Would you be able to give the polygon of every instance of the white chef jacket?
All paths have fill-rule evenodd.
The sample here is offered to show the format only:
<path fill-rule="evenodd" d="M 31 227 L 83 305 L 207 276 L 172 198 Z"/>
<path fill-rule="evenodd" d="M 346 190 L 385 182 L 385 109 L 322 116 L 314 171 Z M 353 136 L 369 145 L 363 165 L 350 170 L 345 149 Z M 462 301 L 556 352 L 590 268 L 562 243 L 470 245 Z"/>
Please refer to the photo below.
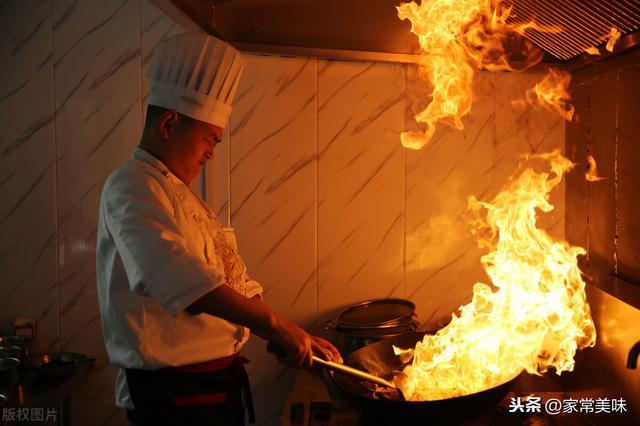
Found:
<path fill-rule="evenodd" d="M 205 314 L 191 315 L 183 311 L 197 299 L 221 285 L 226 284 L 248 298 L 262 294 L 262 286 L 248 277 L 246 267 L 233 244 L 229 240 L 215 215 L 190 188 L 172 173 L 161 161 L 137 147 L 131 159 L 119 167 L 106 181 L 101 197 L 97 241 L 97 287 L 105 345 L 111 362 L 121 368 L 116 379 L 116 406 L 133 409 L 123 368 L 156 369 L 168 366 L 183 366 L 232 355 L 240 350 L 249 337 L 248 329 L 220 318 Z"/>

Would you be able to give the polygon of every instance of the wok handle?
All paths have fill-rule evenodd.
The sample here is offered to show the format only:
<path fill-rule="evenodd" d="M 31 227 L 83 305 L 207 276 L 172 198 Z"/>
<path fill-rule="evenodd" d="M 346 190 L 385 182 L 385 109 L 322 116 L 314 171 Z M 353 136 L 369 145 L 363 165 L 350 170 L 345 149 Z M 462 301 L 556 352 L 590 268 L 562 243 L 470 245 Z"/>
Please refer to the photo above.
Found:
<path fill-rule="evenodd" d="M 345 365 L 336 363 L 329 361 L 324 360 L 314 355 L 313 358 L 313 362 L 321 365 L 326 367 L 331 370 L 340 372 L 348 375 L 357 377 L 386 387 L 395 389 L 396 388 L 395 384 L 391 382 L 374 375 L 368 373 Z"/>

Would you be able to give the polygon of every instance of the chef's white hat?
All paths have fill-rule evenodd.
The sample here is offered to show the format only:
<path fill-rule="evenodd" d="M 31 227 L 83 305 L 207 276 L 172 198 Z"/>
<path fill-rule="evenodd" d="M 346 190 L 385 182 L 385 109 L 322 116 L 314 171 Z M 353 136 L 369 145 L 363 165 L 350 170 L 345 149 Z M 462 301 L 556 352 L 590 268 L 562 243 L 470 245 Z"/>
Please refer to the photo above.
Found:
<path fill-rule="evenodd" d="M 203 33 L 187 33 L 172 37 L 158 44 L 154 51 L 148 75 L 151 82 L 147 104 L 175 110 L 192 118 L 225 128 L 231 111 L 231 104 L 236 92 L 243 67 L 242 57 L 239 51 L 221 40 Z"/>

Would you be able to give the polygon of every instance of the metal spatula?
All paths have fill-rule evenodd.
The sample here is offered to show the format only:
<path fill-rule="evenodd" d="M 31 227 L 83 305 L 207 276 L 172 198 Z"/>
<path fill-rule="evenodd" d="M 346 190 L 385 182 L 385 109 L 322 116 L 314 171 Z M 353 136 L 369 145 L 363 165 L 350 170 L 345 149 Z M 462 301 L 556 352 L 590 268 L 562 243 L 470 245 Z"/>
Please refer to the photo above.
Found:
<path fill-rule="evenodd" d="M 313 362 L 323 366 L 331 370 L 336 371 L 381 385 L 389 388 L 396 389 L 395 384 L 379 377 L 358 369 L 341 364 L 336 363 L 329 361 L 324 360 L 314 355 L 313 358 Z"/>

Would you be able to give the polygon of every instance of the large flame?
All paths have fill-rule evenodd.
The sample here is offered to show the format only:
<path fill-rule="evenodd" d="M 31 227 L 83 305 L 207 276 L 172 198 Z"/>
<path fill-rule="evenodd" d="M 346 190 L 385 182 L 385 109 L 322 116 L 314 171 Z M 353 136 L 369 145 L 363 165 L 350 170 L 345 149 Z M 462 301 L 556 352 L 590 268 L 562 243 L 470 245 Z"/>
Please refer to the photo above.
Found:
<path fill-rule="evenodd" d="M 571 97 L 569 91 L 569 85 L 571 81 L 571 74 L 565 71 L 549 68 L 547 73 L 544 78 L 531 89 L 526 92 L 526 102 L 530 104 L 535 104 L 539 105 L 543 108 L 561 115 L 566 121 L 572 121 L 575 110 L 574 107 L 569 101 Z"/>
<path fill-rule="evenodd" d="M 542 58 L 542 52 L 530 43 L 519 36 L 531 27 L 543 31 L 558 31 L 553 28 L 545 28 L 533 22 L 516 25 L 507 22 L 511 9 L 501 5 L 500 0 L 423 0 L 420 5 L 414 2 L 401 4 L 398 8 L 398 17 L 411 21 L 411 30 L 418 38 L 423 53 L 421 67 L 433 86 L 432 99 L 429 105 L 414 118 L 419 122 L 426 124 L 425 132 L 403 132 L 400 139 L 406 148 L 420 149 L 431 139 L 439 121 L 457 129 L 463 129 L 462 118 L 469 113 L 473 99 L 472 85 L 475 69 L 483 68 L 491 71 L 512 70 L 511 57 L 505 53 L 507 44 L 520 43 L 518 60 L 529 66 L 538 63 Z"/>
<path fill-rule="evenodd" d="M 542 373 L 553 367 L 558 374 L 573 370 L 576 349 L 595 345 L 595 331 L 576 257 L 587 252 L 583 249 L 552 238 L 548 233 L 536 226 L 536 211 L 549 212 L 554 207 L 548 202 L 550 191 L 560 183 L 564 174 L 574 165 L 557 151 L 529 156 L 519 169 L 523 171 L 490 202 L 479 201 L 472 196 L 469 201 L 470 215 L 481 245 L 492 250 L 480 260 L 493 284 L 475 283 L 472 301 L 451 317 L 452 321 L 435 335 L 427 335 L 413 350 L 413 362 L 395 380 L 406 398 L 412 400 L 436 400 L 474 393 L 507 381 L 524 369 L 531 373 Z M 533 166 L 543 165 L 547 171 L 535 172 Z"/>

